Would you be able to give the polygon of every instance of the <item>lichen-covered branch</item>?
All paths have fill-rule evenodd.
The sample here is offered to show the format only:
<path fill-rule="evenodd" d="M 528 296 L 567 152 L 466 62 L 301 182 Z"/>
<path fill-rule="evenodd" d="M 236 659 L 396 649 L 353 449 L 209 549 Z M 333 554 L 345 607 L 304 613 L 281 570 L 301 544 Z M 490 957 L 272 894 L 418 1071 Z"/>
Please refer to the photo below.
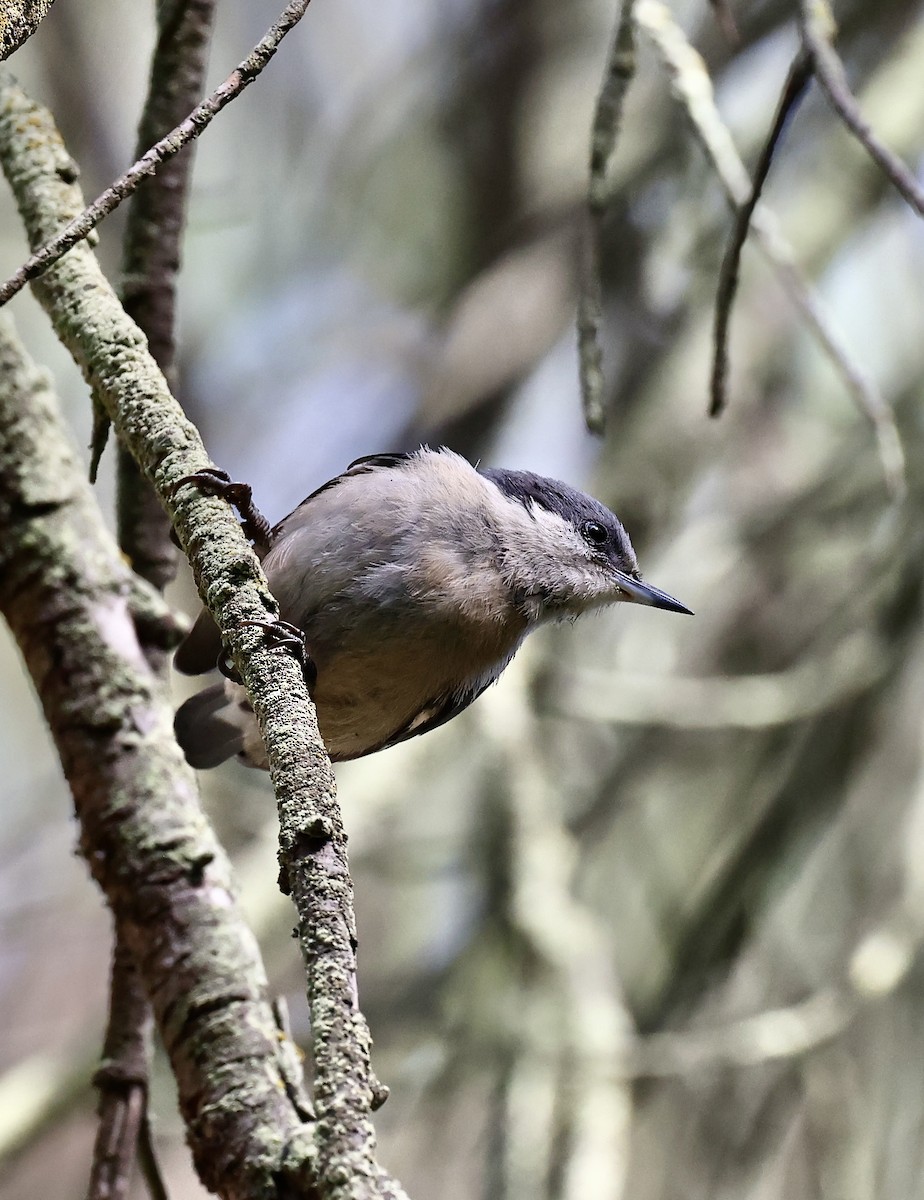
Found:
<path fill-rule="evenodd" d="M 5 0 L 0 9 L 0 59 L 5 59 L 14 53 L 36 30 L 51 8 L 53 0 Z"/>
<path fill-rule="evenodd" d="M 151 1143 L 147 1106 L 153 1020 L 142 980 L 118 927 L 114 923 L 114 942 L 103 1064 L 94 1079 L 99 1092 L 99 1122 L 87 1200 L 118 1200 L 127 1195 L 136 1158 L 141 1162 L 152 1196 L 163 1189 Z M 152 354 L 169 379 L 174 360 L 175 285 L 192 157 L 191 146 L 170 161 L 131 198 L 124 243 L 123 294 L 127 310 L 147 337 Z M 138 135 L 139 154 L 192 108 L 201 95 L 215 0 L 175 0 L 157 6 L 158 37 L 152 60 L 150 85 Z M 170 538 L 170 523 L 154 492 L 127 451 L 118 446 L 118 545 L 136 573 L 161 591 L 176 573 L 177 551 Z M 141 647 L 152 669 L 165 677 L 169 666 L 163 649 L 146 638 Z M 108 417 L 97 411 L 96 428 L 108 427 Z M 102 451 L 103 439 L 99 434 L 93 438 L 95 455 Z"/>
<path fill-rule="evenodd" d="M 400 1194 L 378 1169 L 370 1113 L 376 1091 L 368 1060 L 368 1033 L 356 1000 L 354 921 L 344 833 L 330 767 L 299 665 L 287 653 L 267 646 L 255 624 L 276 618 L 278 610 L 255 557 L 226 504 L 179 481 L 209 464 L 201 439 L 171 395 L 136 326 L 127 317 L 85 243 L 74 249 L 35 284 L 35 292 L 123 440 L 171 513 L 203 599 L 214 616 L 246 684 L 266 745 L 280 815 L 282 867 L 299 912 L 299 934 L 307 967 L 316 1092 L 318 1169 L 320 1187 L 328 1197 Z M 82 209 L 82 197 L 74 182 L 76 171 L 47 112 L 32 102 L 14 82 L 0 82 L 0 157 L 33 245 L 42 244 Z"/>
<path fill-rule="evenodd" d="M 162 627 L 169 631 L 168 613 L 154 591 L 148 594 L 148 614 L 139 614 L 134 598 L 141 587 L 118 553 L 68 442 L 46 379 L 26 360 L 7 315 L 0 318 L 0 607 L 16 636 L 55 739 L 80 822 L 80 846 L 94 876 L 103 889 L 150 996 L 176 1079 L 193 1155 L 204 1184 L 230 1200 L 276 1199 L 278 1175 L 291 1171 L 296 1193 L 310 1198 L 311 1130 L 284 1090 L 280 1046 L 257 950 L 234 900 L 229 864 L 199 809 L 195 780 L 172 737 L 170 704 L 139 647 L 138 619 L 150 634 L 150 616 L 161 605 Z"/>

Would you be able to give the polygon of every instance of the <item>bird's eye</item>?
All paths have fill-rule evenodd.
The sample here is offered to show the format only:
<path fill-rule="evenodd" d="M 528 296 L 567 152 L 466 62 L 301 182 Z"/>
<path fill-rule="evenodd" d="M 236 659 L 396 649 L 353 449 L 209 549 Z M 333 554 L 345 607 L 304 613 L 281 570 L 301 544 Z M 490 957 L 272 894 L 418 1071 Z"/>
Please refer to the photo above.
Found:
<path fill-rule="evenodd" d="M 585 521 L 581 527 L 581 533 L 584 539 L 591 545 L 595 547 L 601 547 L 608 541 L 608 531 L 601 523 L 594 521 Z"/>

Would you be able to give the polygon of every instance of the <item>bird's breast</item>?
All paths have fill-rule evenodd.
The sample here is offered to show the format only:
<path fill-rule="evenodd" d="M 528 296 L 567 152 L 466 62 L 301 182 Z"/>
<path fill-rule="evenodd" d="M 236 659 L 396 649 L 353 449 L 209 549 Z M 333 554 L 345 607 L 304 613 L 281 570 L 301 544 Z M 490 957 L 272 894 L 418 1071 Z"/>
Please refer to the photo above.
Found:
<path fill-rule="evenodd" d="M 522 638 L 508 629 L 502 637 L 499 628 L 455 625 L 441 629 L 419 628 L 414 635 L 395 638 L 385 628 L 376 642 L 359 644 L 349 641 L 321 656 L 314 695 L 320 731 L 332 759 L 356 758 L 394 739 L 435 706 L 475 690 L 498 677 Z"/>

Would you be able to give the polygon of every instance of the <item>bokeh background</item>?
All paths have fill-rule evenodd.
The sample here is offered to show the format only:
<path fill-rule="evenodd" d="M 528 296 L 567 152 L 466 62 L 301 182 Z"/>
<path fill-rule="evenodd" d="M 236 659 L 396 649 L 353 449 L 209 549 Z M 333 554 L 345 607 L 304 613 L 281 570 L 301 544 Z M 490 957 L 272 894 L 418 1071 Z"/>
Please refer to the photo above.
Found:
<path fill-rule="evenodd" d="M 638 550 L 644 574 L 697 613 L 694 620 L 627 606 L 534 636 L 500 684 L 451 725 L 418 742 L 337 769 L 357 889 L 361 996 L 375 1038 L 375 1065 L 393 1094 L 378 1117 L 382 1160 L 417 1200 L 912 1200 L 924 1196 L 924 230 L 813 90 L 791 125 L 766 187 L 766 204 L 851 360 L 894 409 L 907 475 L 903 501 L 887 488 L 880 441 L 778 275 L 751 244 L 733 322 L 730 411 L 719 422 L 706 418 L 714 289 L 731 218 L 725 192 L 677 96 L 662 46 L 680 44 L 688 80 L 753 165 L 796 46 L 792 4 L 732 4 L 741 41 L 730 44 L 708 4 L 674 0 L 669 11 L 647 4 L 649 23 L 661 22 L 661 49 L 642 31 L 603 237 L 608 430 L 601 442 L 581 424 L 574 320 L 590 122 L 616 11 L 610 2 L 571 0 L 317 0 L 263 77 L 207 131 L 198 147 L 184 269 L 180 285 L 181 394 L 216 462 L 253 485 L 261 506 L 274 519 L 356 455 L 442 441 L 485 463 L 528 468 L 588 487 L 621 515 Z M 104 1021 L 109 953 L 108 915 L 74 850 L 68 794 L 14 647 L 0 638 L 0 1191 L 6 1200 L 83 1196 L 94 1128 L 90 1082 Z M 152 13 L 110 0 L 61 0 L 14 62 L 18 75 L 56 113 L 91 197 L 130 162 L 153 37 Z M 861 104 L 879 136 L 917 169 L 924 155 L 924 8 L 907 0 L 841 0 L 839 45 Z M 234 764 L 203 778 L 204 800 L 229 849 L 277 991 L 288 997 L 295 1035 L 308 1041 L 291 910 L 275 890 L 275 812 L 267 780 Z M 14 304 L 24 338 L 52 371 L 81 446 L 89 442 L 90 405 L 81 380 L 29 296 Z M 162 1062 L 154 1084 L 156 1138 L 174 1200 L 200 1196 Z M 227 74 L 276 16 L 273 4 L 221 5 L 209 81 Z M 20 264 L 26 244 L 6 195 L 0 212 L 0 275 Z M 102 227 L 100 254 L 117 270 L 121 215 Z M 175 587 L 177 605 L 194 607 L 187 579 Z M 98 494 L 111 507 L 111 454 Z"/>

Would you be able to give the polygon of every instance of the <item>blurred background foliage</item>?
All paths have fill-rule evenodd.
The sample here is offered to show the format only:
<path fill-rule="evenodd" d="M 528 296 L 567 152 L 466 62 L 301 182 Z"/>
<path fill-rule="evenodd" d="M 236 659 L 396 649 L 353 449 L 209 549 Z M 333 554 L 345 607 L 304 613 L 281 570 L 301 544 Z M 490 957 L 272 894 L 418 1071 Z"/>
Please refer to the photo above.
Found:
<path fill-rule="evenodd" d="M 661 52 L 641 34 L 603 238 L 607 438 L 592 440 L 581 423 L 573 323 L 590 123 L 616 12 L 604 0 L 317 0 L 264 76 L 212 126 L 199 144 L 181 288 L 181 396 L 219 465 L 253 484 L 260 505 L 275 519 L 358 454 L 440 441 L 482 461 L 554 474 L 593 490 L 624 518 L 647 577 L 697 610 L 695 620 L 627 607 L 535 636 L 497 687 L 457 721 L 427 738 L 337 770 L 357 885 L 361 994 L 391 1098 L 378 1117 L 382 1160 L 415 1196 L 496 1200 L 787 1200 L 924 1198 L 924 837 L 922 581 L 924 230 L 813 90 L 794 120 L 772 170 L 765 200 L 851 356 L 894 407 L 907 461 L 907 499 L 890 499 L 873 432 L 772 270 L 749 243 L 732 328 L 731 408 L 719 422 L 706 419 L 713 300 L 730 217 L 723 189 L 675 95 Z M 4 818 L 0 837 L 0 1191 L 10 1199 L 83 1196 L 94 1128 L 90 1079 L 102 1034 L 110 938 L 107 916 L 78 859 L 66 790 L 14 648 L 4 636 L 0 654 Z M 54 110 L 92 197 L 130 161 L 153 35 L 152 14 L 107 0 L 60 1 L 13 63 L 24 83 Z M 675 0 L 669 11 L 710 72 L 719 113 L 746 164 L 754 163 L 797 44 L 791 4 L 733 3 L 741 41 L 730 44 L 707 3 Z M 924 155 L 924 8 L 907 0 L 841 0 L 839 49 L 873 128 L 915 168 Z M 289 937 L 293 914 L 275 888 L 275 811 L 265 778 L 233 765 L 202 778 L 207 808 L 237 860 L 242 894 L 297 1035 L 306 1038 L 302 964 Z M 31 352 L 52 369 L 81 445 L 90 439 L 86 389 L 29 296 L 14 305 Z M 222 5 L 209 78 L 217 84 L 276 16 L 271 3 Z M 154 1090 L 157 1140 L 174 1200 L 198 1196 L 164 1068 Z M 5 275 L 24 257 L 24 237 L 4 194 L 0 250 Z M 102 227 L 100 256 L 116 272 L 120 214 Z M 180 581 L 175 602 L 193 609 L 191 584 Z M 99 499 L 111 506 L 111 451 Z"/>

